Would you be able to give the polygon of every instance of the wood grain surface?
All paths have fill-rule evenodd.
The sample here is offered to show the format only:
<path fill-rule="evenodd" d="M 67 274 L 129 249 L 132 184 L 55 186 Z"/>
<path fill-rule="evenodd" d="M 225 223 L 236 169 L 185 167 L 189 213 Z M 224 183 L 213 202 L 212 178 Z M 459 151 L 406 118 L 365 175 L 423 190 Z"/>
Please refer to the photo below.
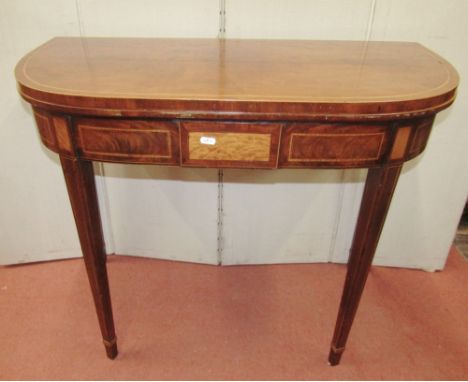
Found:
<path fill-rule="evenodd" d="M 177 124 L 170 121 L 157 121 L 114 119 L 79 118 L 75 123 L 76 129 L 76 140 L 80 155 L 87 159 L 120 162 L 145 163 L 174 164 L 179 164 L 179 133 Z"/>
<path fill-rule="evenodd" d="M 41 139 L 45 146 L 54 151 L 57 151 L 56 142 L 54 128 L 52 127 L 48 113 L 42 112 L 38 110 L 34 110 L 34 115 L 36 123 Z"/>
<path fill-rule="evenodd" d="M 209 133 L 197 132 L 189 132 L 189 159 L 208 160 L 258 161 L 268 161 L 270 156 L 271 136 L 268 134 L 242 133 L 233 133 L 213 132 Z M 203 138 L 208 138 L 208 142 L 213 141 L 214 143 L 207 144 L 202 142 Z"/>
<path fill-rule="evenodd" d="M 181 151 L 181 164 L 189 166 L 232 168 L 276 168 L 278 164 L 278 154 L 282 123 L 264 123 L 221 121 L 180 121 Z M 201 139 L 208 139 L 210 144 L 202 143 Z"/>
<path fill-rule="evenodd" d="M 371 167 L 382 163 L 391 143 L 392 126 L 384 124 L 359 124 L 325 123 L 291 123 L 286 126 L 282 134 L 280 153 L 280 167 L 288 167 L 292 168 L 303 167 Z"/>
<path fill-rule="evenodd" d="M 54 38 L 25 57 L 17 65 L 15 72 L 21 94 L 27 101 L 42 107 L 99 115 L 126 115 L 218 118 L 228 115 L 262 119 L 287 118 L 350 118 L 406 118 L 427 113 L 445 107 L 453 101 L 459 78 L 454 68 L 441 57 L 417 43 L 341 41 L 251 40 L 104 38 Z"/>

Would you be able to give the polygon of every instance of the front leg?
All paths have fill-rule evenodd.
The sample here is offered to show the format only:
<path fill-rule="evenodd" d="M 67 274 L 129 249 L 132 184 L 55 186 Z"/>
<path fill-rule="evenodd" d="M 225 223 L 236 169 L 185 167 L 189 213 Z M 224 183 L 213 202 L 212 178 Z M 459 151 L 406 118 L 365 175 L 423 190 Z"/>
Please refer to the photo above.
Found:
<path fill-rule="evenodd" d="M 106 256 L 94 177 L 92 162 L 60 155 L 60 159 L 75 220 L 91 289 L 106 351 L 108 357 L 114 359 L 118 353 L 111 304 L 106 265 Z"/>
<path fill-rule="evenodd" d="M 340 361 L 359 303 L 372 262 L 378 242 L 390 204 L 394 190 L 398 180 L 402 164 L 399 165 L 369 169 L 362 199 L 349 260 L 347 273 L 340 306 L 329 356 L 329 365 L 337 365 Z"/>

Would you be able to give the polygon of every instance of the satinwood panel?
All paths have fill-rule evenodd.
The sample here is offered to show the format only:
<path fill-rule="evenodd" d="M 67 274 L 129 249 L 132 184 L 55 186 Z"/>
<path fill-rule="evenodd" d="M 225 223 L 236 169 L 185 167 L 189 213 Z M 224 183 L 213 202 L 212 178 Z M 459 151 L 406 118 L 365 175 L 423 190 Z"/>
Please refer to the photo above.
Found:
<path fill-rule="evenodd" d="M 181 126 L 181 148 L 183 165 L 211 167 L 258 167 L 275 168 L 277 163 L 281 123 L 251 123 L 229 122 L 197 121 L 182 121 Z"/>

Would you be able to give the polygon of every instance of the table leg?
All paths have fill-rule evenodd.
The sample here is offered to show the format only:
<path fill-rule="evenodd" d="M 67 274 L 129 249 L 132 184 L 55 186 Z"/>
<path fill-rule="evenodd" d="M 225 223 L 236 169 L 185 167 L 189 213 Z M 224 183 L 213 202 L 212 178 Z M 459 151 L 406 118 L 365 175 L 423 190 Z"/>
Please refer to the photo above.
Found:
<path fill-rule="evenodd" d="M 75 220 L 88 277 L 92 292 L 105 348 L 108 357 L 113 359 L 118 355 L 113 319 L 106 265 L 106 256 L 94 177 L 92 162 L 60 156 L 61 163 Z"/>
<path fill-rule="evenodd" d="M 347 273 L 329 357 L 329 365 L 337 365 L 340 361 L 359 303 L 371 265 L 392 197 L 401 169 L 401 165 L 369 169 L 367 177 L 349 259 Z"/>

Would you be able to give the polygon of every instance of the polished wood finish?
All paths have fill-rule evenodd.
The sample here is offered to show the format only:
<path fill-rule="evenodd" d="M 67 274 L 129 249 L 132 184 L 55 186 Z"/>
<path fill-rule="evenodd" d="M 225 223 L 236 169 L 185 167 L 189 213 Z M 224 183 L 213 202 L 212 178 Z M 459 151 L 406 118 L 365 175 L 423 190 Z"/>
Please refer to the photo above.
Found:
<path fill-rule="evenodd" d="M 402 126 L 397 129 L 396 135 L 390 156 L 390 159 L 393 160 L 403 159 L 405 155 L 411 131 L 411 126 Z"/>
<path fill-rule="evenodd" d="M 80 118 L 75 121 L 77 149 L 78 154 L 84 158 L 94 160 L 120 162 L 172 164 L 179 164 L 179 133 L 178 126 L 174 122 L 164 121 L 124 120 Z"/>
<path fill-rule="evenodd" d="M 116 340 L 108 281 L 106 265 L 106 256 L 95 184 L 92 162 L 64 156 L 60 156 L 61 163 L 73 212 L 78 231 L 81 247 L 92 292 L 99 323 L 107 355 L 111 360 L 118 355 Z"/>
<path fill-rule="evenodd" d="M 278 153 L 281 129 L 282 124 L 274 123 L 250 123 L 218 121 L 181 121 L 181 165 L 187 166 L 210 167 L 219 167 L 277 168 Z"/>
<path fill-rule="evenodd" d="M 15 71 L 20 95 L 32 104 L 39 133 L 44 144 L 59 154 L 74 214 L 107 354 L 113 359 L 117 352 L 105 261 L 105 254 L 91 160 L 102 161 L 221 168 L 369 168 L 348 267 L 347 275 L 329 358 L 332 366 L 339 362 L 348 337 L 402 165 L 422 152 L 427 144 L 436 113 L 454 102 L 458 80 L 456 70 L 441 57 L 418 44 L 390 42 L 373 42 L 176 39 L 55 38 L 27 55 L 18 64 Z"/>
<path fill-rule="evenodd" d="M 454 99 L 458 76 L 452 66 L 439 56 L 418 44 L 395 42 L 253 40 L 103 38 L 55 38 L 23 58 L 15 70 L 22 96 L 34 105 L 65 112 L 93 115 L 116 116 L 145 116 L 175 118 L 277 119 L 373 119 L 391 119 L 417 117 L 447 107 Z"/>
<path fill-rule="evenodd" d="M 364 191 L 350 255 L 345 283 L 329 357 L 329 364 L 334 365 L 338 364 L 344 349 L 359 303 L 385 220 L 401 169 L 402 164 L 390 167 L 373 168 L 369 170 Z"/>
<path fill-rule="evenodd" d="M 413 132 L 412 140 L 409 145 L 407 159 L 411 159 L 421 153 L 425 148 L 429 138 L 433 123 L 434 117 L 429 119 L 422 122 L 417 125 Z"/>
<path fill-rule="evenodd" d="M 55 131 L 50 121 L 50 115 L 46 112 L 42 112 L 38 109 L 34 110 L 34 115 L 39 134 L 44 145 L 53 151 L 57 151 L 57 146 L 56 142 Z"/>
<path fill-rule="evenodd" d="M 35 116 L 42 142 L 52 151 L 91 160 L 127 163 L 144 163 L 202 167 L 233 168 L 367 168 L 404 162 L 418 155 L 424 150 L 433 124 L 434 116 L 394 122 L 368 123 L 281 122 L 275 123 L 243 122 L 239 121 L 185 120 L 108 119 L 56 116 L 47 110 L 35 108 Z M 199 141 L 203 138 L 214 138 L 216 145 L 204 144 Z"/>
<path fill-rule="evenodd" d="M 312 167 L 317 166 L 344 167 L 367 167 L 380 164 L 386 159 L 386 153 L 391 145 L 392 128 L 383 124 L 377 125 L 373 124 L 369 125 L 340 124 L 334 123 L 329 124 L 319 123 L 294 123 L 287 126 L 282 134 L 281 167 Z"/>
<path fill-rule="evenodd" d="M 74 146 L 72 142 L 72 134 L 70 126 L 68 117 L 58 116 L 50 116 L 55 129 L 55 133 L 58 150 L 58 152 L 64 154 L 69 155 L 73 155 L 75 150 Z"/>
<path fill-rule="evenodd" d="M 267 134 L 257 133 L 221 132 L 188 132 L 188 160 L 226 161 L 242 161 L 253 162 L 257 161 L 264 162 L 270 160 L 271 142 L 271 135 Z"/>

